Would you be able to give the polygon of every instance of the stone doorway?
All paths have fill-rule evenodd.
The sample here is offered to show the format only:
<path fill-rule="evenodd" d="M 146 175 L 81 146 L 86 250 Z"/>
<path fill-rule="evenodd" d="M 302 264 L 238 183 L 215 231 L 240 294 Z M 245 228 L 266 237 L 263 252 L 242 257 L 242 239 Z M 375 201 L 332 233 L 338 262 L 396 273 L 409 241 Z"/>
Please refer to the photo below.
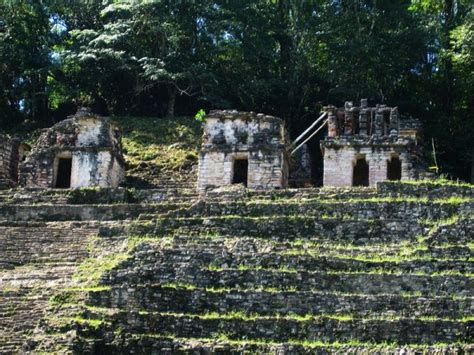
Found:
<path fill-rule="evenodd" d="M 362 157 L 357 159 L 356 163 L 353 169 L 353 186 L 369 186 L 369 166 L 365 159 L 365 157 Z"/>
<path fill-rule="evenodd" d="M 401 162 L 399 158 L 395 156 L 393 156 L 387 163 L 387 179 L 393 181 L 401 180 L 402 171 L 401 166 Z"/>
<path fill-rule="evenodd" d="M 233 172 L 233 176 L 232 183 L 235 184 L 243 183 L 246 187 L 247 186 L 248 180 L 248 159 L 246 158 L 236 158 L 234 161 Z"/>
<path fill-rule="evenodd" d="M 55 187 L 58 188 L 70 188 L 71 186 L 72 161 L 72 158 L 68 157 L 70 158 L 59 158 L 58 161 L 58 165 L 56 175 L 56 179 Z"/>

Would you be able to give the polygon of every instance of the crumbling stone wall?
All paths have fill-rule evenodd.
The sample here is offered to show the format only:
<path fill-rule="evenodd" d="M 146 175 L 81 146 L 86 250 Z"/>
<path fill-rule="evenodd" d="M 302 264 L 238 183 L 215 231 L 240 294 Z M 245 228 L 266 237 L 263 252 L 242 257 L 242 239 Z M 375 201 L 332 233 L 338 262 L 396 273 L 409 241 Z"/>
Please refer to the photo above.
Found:
<path fill-rule="evenodd" d="M 275 117 L 251 112 L 225 111 L 211 111 L 206 118 L 202 146 L 199 157 L 198 190 L 203 191 L 207 188 L 223 186 L 232 184 L 235 171 L 235 161 L 241 159 L 248 161 L 247 186 L 251 188 L 281 188 L 287 186 L 288 178 L 288 161 L 285 147 L 286 139 L 286 133 L 282 120 Z"/>
<path fill-rule="evenodd" d="M 59 159 L 64 158 L 71 159 L 70 187 L 98 186 L 105 187 L 117 187 L 124 178 L 124 162 L 122 154 L 120 130 L 108 119 L 94 114 L 82 108 L 76 115 L 72 116 L 49 129 L 41 135 L 28 158 L 20 166 L 20 184 L 29 187 L 56 187 Z"/>
<path fill-rule="evenodd" d="M 305 144 L 292 156 L 292 160 L 290 162 L 290 166 L 289 185 L 292 187 L 309 187 L 312 185 L 311 166 L 311 160 L 310 151 L 308 146 L 309 145 Z"/>
<path fill-rule="evenodd" d="M 423 177 L 425 172 L 420 144 L 419 145 L 420 126 L 417 120 L 401 121 L 399 116 L 398 109 L 381 105 L 374 107 L 368 107 L 367 100 L 363 99 L 360 107 L 356 107 L 350 102 L 346 102 L 345 107 L 340 109 L 331 106 L 327 107 L 328 117 L 328 136 L 321 143 L 324 159 L 324 173 L 323 180 L 325 186 L 352 186 L 354 182 L 354 168 L 358 160 L 364 160 L 368 166 L 368 185 L 372 186 L 379 182 L 389 179 L 389 164 L 394 159 L 400 160 L 401 166 L 399 180 L 419 179 Z"/>
<path fill-rule="evenodd" d="M 0 187 L 5 187 L 7 188 L 17 186 L 18 182 L 18 174 L 19 164 L 23 157 L 28 151 L 28 147 L 26 144 L 22 144 L 19 139 L 12 139 L 5 135 L 0 134 Z"/>

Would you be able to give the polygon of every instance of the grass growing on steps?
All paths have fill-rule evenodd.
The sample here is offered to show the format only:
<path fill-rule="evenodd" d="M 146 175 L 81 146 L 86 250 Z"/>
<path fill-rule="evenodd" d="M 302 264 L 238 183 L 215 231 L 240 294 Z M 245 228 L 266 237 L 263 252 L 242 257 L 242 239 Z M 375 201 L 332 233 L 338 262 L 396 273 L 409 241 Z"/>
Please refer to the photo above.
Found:
<path fill-rule="evenodd" d="M 156 316 L 163 316 L 179 318 L 183 317 L 192 318 L 220 320 L 231 320 L 235 319 L 248 321 L 263 320 L 292 320 L 302 322 L 317 320 L 331 319 L 343 322 L 354 321 L 366 321 L 370 320 L 389 321 L 414 320 L 429 322 L 435 322 L 439 321 L 452 322 L 454 321 L 464 323 L 474 321 L 474 316 L 467 316 L 455 318 L 451 317 L 425 316 L 421 315 L 401 316 L 401 315 L 378 313 L 369 315 L 365 315 L 346 313 L 312 313 L 300 314 L 292 312 L 286 313 L 274 313 L 265 315 L 254 312 L 248 312 L 243 310 L 228 312 L 220 312 L 190 313 L 166 311 L 157 311 L 137 310 L 138 314 L 155 317 Z M 91 312 L 92 317 L 87 319 L 97 320 L 101 320 L 108 316 L 117 312 L 125 313 L 128 311 L 122 309 L 90 306 L 86 305 L 84 308 Z"/>
<path fill-rule="evenodd" d="M 265 286 L 258 286 L 250 288 L 246 287 L 228 287 L 222 286 L 204 287 L 192 284 L 179 282 L 177 283 L 172 283 L 168 282 L 157 285 L 151 284 L 136 284 L 135 287 L 151 287 L 158 286 L 164 289 L 195 291 L 213 293 L 256 293 L 264 293 L 277 294 L 282 293 L 287 294 L 291 293 L 324 295 L 329 296 L 356 297 L 367 297 L 371 296 L 382 297 L 393 297 L 398 296 L 410 299 L 424 297 L 443 299 L 460 300 L 474 300 L 474 297 L 458 295 L 442 296 L 438 294 L 427 294 L 420 291 L 405 291 L 398 293 L 383 293 L 375 294 L 355 292 L 325 291 L 315 289 L 299 290 L 295 287 L 286 287 L 280 288 Z M 102 290 L 91 290 L 91 292 L 99 292 Z"/>
<path fill-rule="evenodd" d="M 130 181 L 140 182 L 144 184 L 155 185 L 161 180 L 171 178 L 182 181 L 189 179 L 189 173 L 197 162 L 197 154 L 202 133 L 201 123 L 190 117 L 164 118 L 130 117 L 114 117 L 113 120 L 117 122 L 122 129 L 122 140 L 125 160 L 128 168 L 127 174 Z"/>
<path fill-rule="evenodd" d="M 175 260 L 180 263 L 181 249 L 190 251 L 189 255 L 193 258 L 193 250 L 199 253 L 200 245 L 207 250 L 211 256 L 203 264 L 207 270 L 215 270 L 208 274 L 212 276 L 220 271 L 234 270 L 251 272 L 256 271 L 294 274 L 308 271 L 299 269 L 300 264 L 284 266 L 271 263 L 268 268 L 263 268 L 257 265 L 253 266 L 245 260 L 248 250 L 245 244 L 249 242 L 248 246 L 252 246 L 252 240 L 255 239 L 255 249 L 250 248 L 249 250 L 260 250 L 281 255 L 289 251 L 294 252 L 295 259 L 299 255 L 314 253 L 315 257 L 337 257 L 341 259 L 368 262 L 384 262 L 417 261 L 421 260 L 430 261 L 450 261 L 457 257 L 455 253 L 437 256 L 437 252 L 430 255 L 432 247 L 425 238 L 442 226 L 459 224 L 459 216 L 446 215 L 451 217 L 441 220 L 419 220 L 413 219 L 413 223 L 423 222 L 419 232 L 419 239 L 415 233 L 409 241 L 405 240 L 401 243 L 381 244 L 367 246 L 343 243 L 347 240 L 327 240 L 327 246 L 323 241 L 316 243 L 311 240 L 305 240 L 304 235 L 298 235 L 293 239 L 287 238 L 283 241 L 268 240 L 264 241 L 260 237 L 250 238 L 246 236 L 235 238 L 223 237 L 211 230 L 206 230 L 207 223 L 201 224 L 197 222 L 196 226 L 205 236 L 193 236 L 189 234 L 175 236 L 175 232 L 179 229 L 181 223 L 193 221 L 212 221 L 212 218 L 169 218 L 173 216 L 158 216 L 150 223 L 150 227 L 161 220 L 172 219 L 176 224 L 171 223 L 170 230 L 159 231 L 143 230 L 143 235 L 134 235 L 134 229 L 117 232 L 126 234 L 112 236 L 104 234 L 102 238 L 97 238 L 90 250 L 92 257 L 84 262 L 76 275 L 78 282 L 77 292 L 85 295 L 89 292 L 100 292 L 105 295 L 96 294 L 97 300 L 107 299 L 106 295 L 115 292 L 115 285 L 124 287 L 122 272 L 116 272 L 119 276 L 117 284 L 114 284 L 114 273 L 110 273 L 110 277 L 101 278 L 113 269 L 123 269 L 127 275 L 127 270 L 132 270 L 141 266 L 145 269 L 156 262 L 156 268 L 160 267 L 161 257 L 166 258 L 170 255 L 177 255 Z M 159 316 L 182 318 L 187 322 L 187 317 L 208 320 L 220 319 L 225 320 L 242 319 L 248 321 L 256 321 L 260 319 L 269 320 L 277 319 L 284 322 L 288 320 L 301 322 L 330 319 L 342 322 L 350 322 L 354 320 L 380 320 L 389 321 L 420 320 L 428 323 L 440 321 L 450 321 L 460 323 L 472 322 L 474 318 L 466 313 L 466 317 L 452 318 L 450 314 L 441 314 L 439 317 L 432 315 L 430 310 L 426 315 L 413 315 L 409 313 L 403 316 L 375 311 L 371 314 L 358 316 L 350 309 L 345 310 L 339 314 L 335 311 L 329 310 L 320 314 L 312 308 L 299 314 L 290 312 L 283 315 L 276 313 L 245 313 L 244 307 L 238 308 L 234 311 L 230 308 L 217 309 L 213 312 L 207 309 L 176 309 L 177 313 L 148 310 L 146 305 L 134 306 L 133 312 L 139 313 L 142 319 L 146 320 L 150 317 Z M 135 336 L 133 329 L 121 328 L 114 323 L 121 316 L 127 316 L 119 308 L 84 307 L 84 297 L 79 300 L 82 304 L 76 304 L 73 296 L 64 295 L 64 297 L 59 296 L 54 300 L 64 308 L 70 307 L 71 312 L 59 314 L 66 317 L 59 318 L 67 325 L 79 323 L 87 333 L 88 328 L 109 332 L 119 339 L 121 335 L 131 337 Z M 166 277 L 162 279 L 136 279 L 131 276 L 128 288 L 147 287 L 181 287 L 194 292 L 163 292 L 164 295 L 171 295 L 170 302 L 174 302 L 173 295 L 196 296 L 202 293 L 242 291 L 237 283 L 233 289 L 231 282 L 227 288 L 223 287 L 219 288 L 217 283 L 202 283 L 211 287 L 193 285 L 193 278 L 182 278 L 187 284 L 179 284 L 179 278 Z M 472 277 L 472 273 L 464 274 L 450 268 L 446 271 L 425 273 L 416 268 L 410 273 L 388 271 L 386 266 L 382 268 L 374 268 L 369 272 L 314 272 L 322 274 L 346 274 L 350 275 L 365 274 L 397 275 L 408 276 L 414 275 L 427 277 L 465 276 L 461 279 Z M 300 291 L 292 283 L 270 284 L 276 288 L 262 287 L 257 282 L 250 284 L 242 282 L 248 292 L 273 292 L 278 297 L 284 297 L 284 292 L 296 292 L 292 297 L 305 297 L 305 292 L 318 292 L 318 290 L 308 290 Z M 292 344 L 306 347 L 331 346 L 337 347 L 352 346 L 396 347 L 396 343 L 362 343 L 356 340 L 329 343 L 307 340 L 288 340 Z M 234 268 L 229 268 L 225 263 L 223 267 L 216 263 L 212 263 L 212 252 L 215 245 L 216 254 L 223 248 L 230 253 L 242 253 L 242 259 L 235 258 Z M 234 333 L 234 340 L 219 332 L 209 336 L 209 342 L 232 342 L 246 344 L 247 340 Z M 409 298 L 438 297 L 429 289 L 410 293 L 396 290 L 396 284 L 393 289 L 397 296 Z M 276 216 L 266 216 L 242 218 L 238 209 L 233 216 L 217 217 L 224 225 L 233 218 L 239 218 L 248 221 L 256 219 L 269 220 Z M 381 198 L 377 199 L 356 199 L 353 201 L 377 203 L 401 202 L 395 198 Z M 256 345 L 261 340 L 263 344 L 272 346 L 278 344 L 279 339 L 261 339 L 249 339 Z M 445 203 L 456 204 L 466 202 L 463 198 L 438 200 L 438 203 Z M 357 289 L 355 293 L 348 293 L 347 296 L 360 297 L 371 290 Z M 315 219 L 313 215 L 304 216 L 296 215 L 284 217 L 290 220 L 298 220 L 302 217 Z M 456 247 L 450 239 L 442 245 L 446 247 Z M 168 284 L 150 284 L 150 280 L 157 282 L 161 280 L 165 282 L 172 281 Z M 237 294 L 228 296 L 229 300 L 241 296 Z M 101 286 L 101 279 L 105 282 L 113 286 Z M 324 215 L 321 219 L 329 219 L 334 217 L 329 215 Z M 292 275 L 283 275 L 282 279 L 291 279 Z M 445 299 L 459 297 L 454 295 L 448 294 Z M 272 246 L 278 246 L 280 251 L 272 250 Z M 365 221 L 369 227 L 375 221 Z M 345 255 L 353 251 L 360 255 Z M 172 270 L 173 265 L 164 264 L 164 271 L 169 265 Z M 343 220 L 347 216 L 333 216 Z M 417 347 L 428 349 L 427 345 L 420 345 Z M 415 198 L 413 202 L 426 202 Z M 462 250 L 464 256 L 470 251 Z M 197 264 L 192 264 L 199 273 Z M 376 294 L 378 300 L 384 296 Z M 106 312 L 117 312 L 109 316 Z M 183 338 L 184 343 L 192 340 Z M 341 293 L 333 292 L 328 294 L 336 295 Z M 141 328 L 135 331 L 149 331 Z M 234 245 L 236 241 L 244 245 Z M 105 305 L 97 301 L 96 305 Z M 325 294 L 320 289 L 318 294 Z M 465 223 L 463 215 L 461 223 Z M 67 290 L 74 294 L 75 290 Z M 85 343 L 91 339 L 83 339 Z M 202 337 L 198 342 L 206 340 Z M 146 235 L 147 231 L 154 234 Z M 139 247 L 142 242 L 147 244 Z M 181 339 L 173 336 L 174 340 Z M 347 291 L 343 287 L 340 291 Z M 175 299 L 179 303 L 179 296 Z M 395 297 L 394 302 L 400 299 Z M 383 278 L 373 277 L 377 280 Z M 270 245 L 270 249 L 264 249 Z M 467 261 L 472 262 L 472 258 Z"/>
<path fill-rule="evenodd" d="M 202 270 L 206 270 L 218 272 L 235 271 L 247 271 L 252 272 L 263 271 L 273 273 L 282 273 L 291 274 L 304 273 L 313 275 L 374 275 L 421 276 L 431 277 L 446 276 L 457 276 L 474 277 L 474 273 L 462 272 L 458 270 L 450 270 L 428 273 L 420 271 L 412 272 L 406 272 L 378 267 L 363 271 L 317 271 L 302 269 L 290 268 L 283 266 L 279 268 L 268 268 L 257 265 L 251 265 L 241 264 L 234 267 L 222 267 L 219 265 L 212 264 L 202 267 Z"/>
<path fill-rule="evenodd" d="M 474 188 L 474 185 L 466 182 L 459 181 L 448 179 L 441 177 L 439 177 L 434 180 L 412 180 L 394 181 L 384 182 L 387 183 L 397 185 L 401 185 L 405 184 L 417 186 L 448 186 L 463 187 L 467 187 Z"/>
<path fill-rule="evenodd" d="M 124 261 L 132 255 L 134 249 L 140 244 L 146 242 L 156 242 L 158 238 L 151 238 L 146 235 L 142 236 L 133 236 L 114 241 L 114 238 L 106 238 L 103 240 L 98 237 L 94 238 L 89 246 L 89 250 L 93 255 L 89 258 L 85 259 L 79 266 L 77 271 L 74 276 L 75 280 L 80 283 L 80 289 L 95 287 L 99 286 L 99 282 L 102 275 L 111 270 L 119 266 L 120 263 Z M 108 244 L 108 248 L 100 248 L 106 246 L 103 244 Z M 106 250 L 105 254 L 101 250 Z"/>
<path fill-rule="evenodd" d="M 315 202 L 323 204 L 345 204 L 368 203 L 399 203 L 403 202 L 412 203 L 422 203 L 445 204 L 459 204 L 474 201 L 474 198 L 468 197 L 454 196 L 443 198 L 432 199 L 428 197 L 398 196 L 374 196 L 372 197 L 352 198 L 341 200 L 336 200 L 324 199 L 319 197 L 301 198 L 296 199 L 294 198 L 284 198 L 277 200 L 279 201 L 264 199 L 257 199 L 249 200 L 247 204 L 292 204 L 298 205 L 306 203 Z"/>

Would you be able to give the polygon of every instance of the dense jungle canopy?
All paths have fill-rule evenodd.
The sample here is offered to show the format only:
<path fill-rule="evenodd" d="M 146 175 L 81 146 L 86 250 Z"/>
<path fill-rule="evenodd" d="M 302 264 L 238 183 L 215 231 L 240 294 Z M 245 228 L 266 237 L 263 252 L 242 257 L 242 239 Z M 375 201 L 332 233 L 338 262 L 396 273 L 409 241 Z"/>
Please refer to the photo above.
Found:
<path fill-rule="evenodd" d="M 0 123 L 4 129 L 48 126 L 74 112 L 77 105 L 89 105 L 98 113 L 125 116 L 156 116 L 194 115 L 198 109 L 230 108 L 263 112 L 284 118 L 293 136 L 318 116 L 322 106 L 328 104 L 341 105 L 346 100 L 368 98 L 369 102 L 398 106 L 402 114 L 422 119 L 429 155 L 433 138 L 441 173 L 468 180 L 474 177 L 474 15 L 473 0 L 221 0 L 91 1 L 3 0 L 0 5 Z"/>

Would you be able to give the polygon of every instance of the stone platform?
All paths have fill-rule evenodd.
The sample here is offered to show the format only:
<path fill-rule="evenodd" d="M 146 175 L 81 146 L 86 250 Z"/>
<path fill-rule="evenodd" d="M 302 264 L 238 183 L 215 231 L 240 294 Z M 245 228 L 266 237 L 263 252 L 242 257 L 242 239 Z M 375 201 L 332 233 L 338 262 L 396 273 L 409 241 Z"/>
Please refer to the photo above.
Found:
<path fill-rule="evenodd" d="M 0 192 L 0 353 L 93 353 L 97 354 L 230 353 L 275 353 L 282 354 L 360 352 L 381 353 L 468 353 L 473 351 L 473 291 L 474 187 L 466 185 L 384 183 L 374 188 L 276 190 L 260 192 L 234 187 L 200 196 L 188 189 L 131 190 L 125 189 L 41 190 L 13 190 Z"/>

